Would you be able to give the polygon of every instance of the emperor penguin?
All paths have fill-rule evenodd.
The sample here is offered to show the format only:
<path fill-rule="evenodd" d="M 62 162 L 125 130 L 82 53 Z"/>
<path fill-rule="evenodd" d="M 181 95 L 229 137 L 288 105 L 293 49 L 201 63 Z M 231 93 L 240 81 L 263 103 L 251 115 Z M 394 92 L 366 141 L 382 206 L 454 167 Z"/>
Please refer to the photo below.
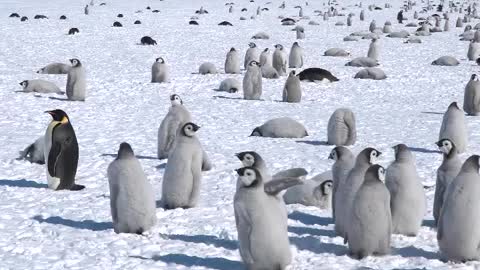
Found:
<path fill-rule="evenodd" d="M 267 65 L 272 66 L 272 56 L 268 48 L 266 48 L 261 52 L 260 57 L 260 62 L 259 62 L 262 67 Z M 248 68 L 248 63 L 247 66 Z"/>
<path fill-rule="evenodd" d="M 349 14 L 347 18 L 347 26 L 352 26 L 352 14 Z"/>
<path fill-rule="evenodd" d="M 86 89 L 86 85 L 85 70 L 80 60 L 76 59 L 70 59 L 72 66 L 68 73 L 67 80 L 66 89 L 66 93 L 69 100 L 78 101 L 85 101 Z"/>
<path fill-rule="evenodd" d="M 480 57 L 480 43 L 473 40 L 469 43 L 468 53 L 467 51 L 467 57 L 469 61 L 474 61 L 478 58 Z"/>
<path fill-rule="evenodd" d="M 444 27 L 443 31 L 446 32 L 450 31 L 450 27 L 449 18 L 446 18 L 445 20 Z"/>
<path fill-rule="evenodd" d="M 291 256 L 290 245 L 288 236 L 287 213 L 283 199 L 277 196 L 278 190 L 270 193 L 266 188 L 261 174 L 254 167 L 245 167 L 236 170 L 238 175 L 238 188 L 234 196 L 234 208 L 235 218 L 238 235 L 240 255 L 247 269 L 285 269 L 291 262 Z"/>
<path fill-rule="evenodd" d="M 35 79 L 33 80 L 25 80 L 19 83 L 23 88 L 23 90 L 18 92 L 24 92 L 29 93 L 27 92 L 45 93 L 49 93 L 64 94 L 64 92 L 60 90 L 58 86 L 51 82 L 39 79 Z"/>
<path fill-rule="evenodd" d="M 77 170 L 79 155 L 79 148 L 76 136 L 73 127 L 67 114 L 63 110 L 57 109 L 50 111 L 45 111 L 52 116 L 52 120 L 48 126 L 44 138 L 44 158 L 46 165 L 46 173 L 49 188 L 55 190 L 62 190 L 66 189 L 74 191 L 85 189 L 85 186 L 75 184 L 75 178 Z"/>
<path fill-rule="evenodd" d="M 390 209 L 390 194 L 384 183 L 385 179 L 385 169 L 379 165 L 373 165 L 369 167 L 364 176 L 364 180 L 355 196 L 346 226 L 346 233 L 345 242 L 348 242 L 349 252 L 352 257 L 360 259 L 370 255 L 385 255 L 390 253 L 390 249 L 392 230 L 392 217 Z"/>
<path fill-rule="evenodd" d="M 478 77 L 476 74 L 472 74 L 470 80 L 465 87 L 464 96 L 463 110 L 469 115 L 476 116 L 480 115 L 480 80 L 479 82 Z"/>
<path fill-rule="evenodd" d="M 262 64 L 259 58 L 259 53 L 257 45 L 253 42 L 248 43 L 249 47 L 246 52 L 244 60 L 244 68 L 247 69 L 248 65 L 251 61 L 260 61 L 261 65 Z"/>
<path fill-rule="evenodd" d="M 367 56 L 368 57 L 378 61 L 379 59 L 379 55 L 380 51 L 378 39 L 374 38 L 373 38 L 369 46 L 369 48 Z"/>
<path fill-rule="evenodd" d="M 455 145 L 459 153 L 462 153 L 466 151 L 467 143 L 468 139 L 467 138 L 468 134 L 466 125 L 465 120 L 464 112 L 459 108 L 457 102 L 452 102 L 449 106 L 443 117 L 443 119 L 439 134 L 439 140 L 444 139 L 450 139 Z"/>
<path fill-rule="evenodd" d="M 289 56 L 289 68 L 303 68 L 304 58 L 303 48 L 300 47 L 298 43 L 299 42 L 294 42 L 291 48 L 291 50 Z"/>
<path fill-rule="evenodd" d="M 374 20 L 372 20 L 369 26 L 369 31 L 373 33 L 375 32 L 376 26 L 376 21 Z"/>
<path fill-rule="evenodd" d="M 155 62 L 153 64 L 151 69 L 152 77 L 151 82 L 154 83 L 162 83 L 169 82 L 170 80 L 169 72 L 169 68 L 162 57 L 158 57 L 160 58 L 156 58 Z"/>
<path fill-rule="evenodd" d="M 191 121 L 191 115 L 190 113 L 183 104 L 183 102 L 179 95 L 173 93 L 170 97 L 171 106 L 166 116 L 162 121 L 160 126 L 158 130 L 158 138 L 157 157 L 160 159 L 164 159 L 168 158 L 169 153 L 173 148 L 175 140 L 177 134 L 177 130 L 185 124 Z"/>
<path fill-rule="evenodd" d="M 277 70 L 275 69 L 270 65 L 261 65 L 260 67 L 262 75 L 263 78 L 270 79 L 276 79 L 280 77 L 278 74 Z"/>
<path fill-rule="evenodd" d="M 458 174 L 460 170 L 462 165 L 455 146 L 453 142 L 448 139 L 442 139 L 436 143 L 440 150 L 443 154 L 443 160 L 440 166 L 437 171 L 435 190 L 433 206 L 433 216 L 435 221 L 435 225 L 438 225 L 441 210 L 443 206 L 446 195 L 446 191 L 448 187 Z"/>
<path fill-rule="evenodd" d="M 463 262 L 471 260 L 480 260 L 480 251 L 478 247 L 480 242 L 480 234 L 477 232 L 480 227 L 480 198 L 478 195 L 480 192 L 479 155 L 471 155 L 463 164 L 459 173 L 448 187 L 445 199 L 440 215 L 437 232 L 437 238 L 440 251 L 443 257 L 448 260 L 458 262 Z"/>
<path fill-rule="evenodd" d="M 360 21 L 364 21 L 365 17 L 365 12 L 363 9 L 360 13 L 359 17 Z"/>
<path fill-rule="evenodd" d="M 390 164 L 386 171 L 386 186 L 390 192 L 391 198 L 390 202 L 393 228 L 392 226 L 392 232 L 396 234 L 402 234 L 408 236 L 416 236 L 421 226 L 423 218 L 426 212 L 426 200 L 425 195 L 421 181 L 418 176 L 414 158 L 411 152 L 405 144 L 399 144 L 393 147 L 395 154 L 395 161 Z"/>
<path fill-rule="evenodd" d="M 23 159 L 27 160 L 32 163 L 36 163 L 41 165 L 45 164 L 44 147 L 45 140 L 44 136 L 40 136 L 37 140 L 22 151 L 20 151 L 20 157 L 16 159 L 18 160 L 22 160 Z"/>
<path fill-rule="evenodd" d="M 111 213 L 115 233 L 132 233 L 141 234 L 149 229 L 156 224 L 156 204 L 153 189 L 146 176 L 139 161 L 135 156 L 130 144 L 124 142 L 120 144 L 117 157 L 108 167 L 107 172 L 109 184 Z"/>
<path fill-rule="evenodd" d="M 296 32 L 296 38 L 299 39 L 305 39 L 305 29 L 302 27 L 297 27 L 295 28 Z"/>
<path fill-rule="evenodd" d="M 240 62 L 239 58 L 238 53 L 235 48 L 232 47 L 226 56 L 225 67 L 225 73 L 230 74 L 240 74 Z"/>
<path fill-rule="evenodd" d="M 282 100 L 283 102 L 294 103 L 298 103 L 301 101 L 302 93 L 301 87 L 300 80 L 295 74 L 295 70 L 292 70 L 289 74 L 289 75 L 285 83 L 285 85 L 283 91 Z"/>
<path fill-rule="evenodd" d="M 463 27 L 463 22 L 461 17 L 458 17 L 456 23 L 456 27 L 459 28 Z"/>
<path fill-rule="evenodd" d="M 63 63 L 52 63 L 38 70 L 36 73 L 43 74 L 68 74 L 69 69 L 70 71 L 71 66 Z"/>
<path fill-rule="evenodd" d="M 341 146 L 342 145 L 347 146 L 355 144 L 357 132 L 356 131 L 356 122 L 354 112 L 347 108 L 339 108 L 333 113 L 329 120 L 328 124 L 328 128 L 327 132 L 328 136 L 327 142 L 331 145 Z"/>
<path fill-rule="evenodd" d="M 256 136 L 274 138 L 302 138 L 309 135 L 308 133 L 303 125 L 297 121 L 291 118 L 287 117 L 283 117 L 279 118 L 276 118 L 269 120 L 262 125 L 255 128 L 252 132 L 250 136 Z"/>
<path fill-rule="evenodd" d="M 343 146 L 335 146 L 330 153 L 328 159 L 334 160 L 334 164 L 332 166 L 332 179 L 333 183 L 332 198 L 332 217 L 335 222 L 335 197 L 340 183 L 344 182 L 348 174 L 353 167 L 355 162 L 355 158 L 352 152 L 347 148 Z"/>
<path fill-rule="evenodd" d="M 272 65 L 277 71 L 280 76 L 284 76 L 286 75 L 287 61 L 287 56 L 285 55 L 284 48 L 281 44 L 279 44 L 275 45 L 275 49 L 276 48 L 273 54 L 272 59 Z"/>
<path fill-rule="evenodd" d="M 259 66 L 257 61 L 252 60 L 249 65 L 243 79 L 243 89 L 244 99 L 249 100 L 259 100 L 262 94 L 262 74 Z"/>
<path fill-rule="evenodd" d="M 195 134 L 200 127 L 192 122 L 188 122 L 178 129 L 174 146 L 169 154 L 162 183 L 162 204 L 165 209 L 186 208 L 190 208 L 195 207 L 198 202 L 202 175 L 202 170 L 207 171 L 211 169 L 211 165 L 206 154 L 203 150 L 200 142 Z"/>
<path fill-rule="evenodd" d="M 392 25 L 390 21 L 386 21 L 382 30 L 383 33 L 388 34 L 393 32 Z"/>
<path fill-rule="evenodd" d="M 269 182 L 272 178 L 272 177 L 268 169 L 264 160 L 257 152 L 253 151 L 246 151 L 244 152 L 236 153 L 235 156 L 241 161 L 243 166 L 246 167 L 252 167 L 256 169 L 261 176 L 264 183 Z M 239 184 L 238 181 L 237 184 Z"/>
<path fill-rule="evenodd" d="M 84 8 L 84 13 L 85 15 L 89 15 L 89 5 L 87 4 Z"/>
<path fill-rule="evenodd" d="M 337 190 L 335 196 L 335 231 L 337 235 L 345 238 L 346 228 L 355 195 L 360 187 L 364 179 L 365 173 L 370 166 L 375 163 L 377 158 L 381 155 L 381 152 L 373 148 L 369 147 L 364 149 L 357 155 L 355 163 L 353 167 L 343 181 L 338 184 Z"/>

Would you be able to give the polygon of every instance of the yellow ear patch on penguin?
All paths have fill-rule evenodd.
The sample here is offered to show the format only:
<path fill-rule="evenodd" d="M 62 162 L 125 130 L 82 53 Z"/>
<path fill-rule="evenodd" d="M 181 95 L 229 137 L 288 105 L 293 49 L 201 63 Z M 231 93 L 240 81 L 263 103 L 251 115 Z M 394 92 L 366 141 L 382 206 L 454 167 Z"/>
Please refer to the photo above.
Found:
<path fill-rule="evenodd" d="M 65 124 L 69 122 L 68 118 L 65 116 L 64 116 L 61 121 L 62 124 Z"/>

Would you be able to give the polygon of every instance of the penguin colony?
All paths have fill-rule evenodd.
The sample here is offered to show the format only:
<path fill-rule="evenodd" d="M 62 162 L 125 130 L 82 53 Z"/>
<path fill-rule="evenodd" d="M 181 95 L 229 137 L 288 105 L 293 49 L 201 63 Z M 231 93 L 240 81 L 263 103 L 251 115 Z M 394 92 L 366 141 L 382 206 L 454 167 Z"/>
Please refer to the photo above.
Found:
<path fill-rule="evenodd" d="M 303 168 L 288 169 L 271 175 L 266 161 L 254 149 L 235 154 L 241 162 L 241 167 L 235 170 L 235 193 L 232 199 L 240 258 L 247 269 L 285 269 L 295 261 L 291 248 L 286 204 L 301 204 L 332 211 L 334 234 L 343 239 L 346 251 L 351 258 L 362 259 L 368 256 L 382 256 L 392 253 L 392 234 L 417 237 L 428 212 L 432 213 L 437 233 L 439 258 L 459 263 L 480 259 L 480 232 L 480 198 L 480 156 L 463 157 L 470 145 L 465 114 L 477 117 L 480 113 L 480 82 L 474 73 L 463 88 L 464 92 L 463 111 L 457 101 L 452 101 L 443 114 L 438 139 L 435 143 L 443 157 L 437 171 L 432 209 L 427 209 L 426 192 L 418 173 L 413 150 L 403 143 L 392 145 L 393 159 L 390 165 L 383 167 L 377 163 L 383 148 L 367 147 L 357 152 L 350 148 L 358 142 L 368 141 L 364 130 L 357 136 L 357 129 L 366 119 L 357 122 L 353 109 L 337 107 L 326 124 L 326 145 L 334 145 L 328 158 L 334 162 L 330 170 L 306 180 L 307 171 Z M 298 25 L 294 28 L 296 41 L 288 49 L 282 44 L 266 45 L 270 35 L 262 31 L 252 36 L 258 41 L 248 43 L 242 64 L 241 49 L 232 47 L 226 54 L 223 71 L 209 61 L 199 65 L 198 73 L 207 77 L 222 73 L 233 77 L 224 79 L 217 90 L 230 94 L 243 95 L 244 102 L 261 103 L 264 90 L 271 91 L 269 80 L 283 80 L 282 102 L 304 104 L 303 86 L 320 81 L 332 83 L 355 78 L 388 81 L 386 74 L 378 67 L 387 56 L 382 50 L 381 37 L 406 38 L 407 46 L 414 46 L 432 33 L 453 31 L 449 25 L 450 16 L 459 15 L 454 27 L 461 28 L 472 20 L 480 18 L 477 14 L 478 4 L 467 1 L 459 6 L 450 1 L 447 13 L 443 13 L 444 27 L 440 27 L 441 17 L 433 11 L 444 5 L 429 1 L 419 12 L 424 18 L 409 13 L 421 3 L 406 1 L 397 16 L 398 25 L 387 21 L 379 28 L 373 11 L 383 10 L 375 6 L 367 7 L 370 12 L 358 5 L 359 21 L 353 12 L 345 16 L 334 0 L 327 3 L 324 11 L 313 12 L 308 5 L 291 7 L 298 9 L 298 14 L 280 21 L 281 25 L 294 25 L 307 18 L 306 13 L 315 13 L 326 21 L 332 17 L 345 18 L 347 27 L 366 21 L 362 32 L 356 32 L 342 39 L 348 41 L 370 40 L 370 45 L 365 46 L 366 55 L 352 57 L 349 51 L 337 47 L 326 50 L 323 55 L 350 59 L 343 64 L 351 69 L 365 66 L 353 76 L 337 78 L 330 71 L 315 66 L 302 48 L 309 48 L 310 34 L 305 36 L 305 27 Z M 210 185 L 202 182 L 202 175 L 216 168 L 209 158 L 214 152 L 205 150 L 200 135 L 200 125 L 187 108 L 195 104 L 185 105 L 178 94 L 171 93 L 170 106 L 159 127 L 157 135 L 157 158 L 166 161 L 161 182 L 161 194 L 154 194 L 154 183 L 149 180 L 131 145 L 125 141 L 119 144 L 117 153 L 106 170 L 109 192 L 111 218 L 114 232 L 144 235 L 167 220 L 157 218 L 157 206 L 167 210 L 203 207 L 201 187 Z M 76 119 L 71 119 L 66 110 L 55 109 L 45 111 L 52 117 L 43 134 L 21 152 L 19 158 L 44 166 L 48 189 L 87 192 L 90 187 L 76 183 L 82 145 L 77 140 L 75 123 L 85 116 L 75 112 Z M 66 95 L 66 100 L 87 103 L 88 78 L 83 61 L 72 57 L 70 64 L 52 63 L 37 70 L 36 74 L 66 75 L 65 92 L 53 82 L 41 79 L 22 79 L 20 92 L 28 93 Z M 298 116 L 270 118 L 265 123 L 244 132 L 252 140 L 299 139 L 311 136 Z M 172 93 L 170 67 L 163 56 L 156 58 L 152 66 L 150 83 L 163 86 Z M 468 41 L 466 56 L 467 61 L 480 61 L 480 27 L 467 27 L 460 39 Z M 459 66 L 465 58 L 445 55 L 427 64 L 439 66 Z M 197 20 L 209 13 L 202 6 L 188 24 L 198 25 Z M 270 9 L 240 8 L 243 13 L 255 10 L 251 21 Z M 83 10 L 84 15 L 94 16 L 96 8 L 92 0 Z M 140 45 L 157 45 L 157 41 L 145 35 L 140 41 Z M 234 2 L 224 11 L 235 15 Z M 408 16 L 419 22 L 402 25 Z M 402 28 L 420 26 L 413 34 Z M 70 28 L 69 36 L 80 32 L 77 28 Z M 278 10 L 283 10 L 289 6 L 283 1 Z M 234 26 L 231 22 L 225 21 L 217 25 Z M 34 19 L 49 19 L 44 15 L 36 15 Z M 20 18 L 19 13 L 11 13 L 10 18 Z M 115 21 L 113 27 L 123 27 L 122 23 Z"/>

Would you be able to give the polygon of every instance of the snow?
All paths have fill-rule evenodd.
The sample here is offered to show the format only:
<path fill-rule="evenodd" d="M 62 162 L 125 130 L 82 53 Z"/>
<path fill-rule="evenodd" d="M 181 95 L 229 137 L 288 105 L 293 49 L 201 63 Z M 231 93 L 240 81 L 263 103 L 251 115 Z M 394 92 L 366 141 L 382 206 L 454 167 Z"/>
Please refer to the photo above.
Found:
<path fill-rule="evenodd" d="M 357 116 L 358 141 L 352 149 L 356 153 L 370 145 L 383 152 L 379 163 L 386 166 L 394 159 L 391 147 L 399 142 L 414 147 L 419 174 L 425 186 L 434 186 L 436 169 L 442 163 L 434 144 L 437 139 L 443 113 L 452 101 L 462 101 L 464 87 L 472 72 L 479 70 L 475 64 L 466 60 L 468 43 L 459 41 L 458 35 L 464 30 L 453 27 L 457 14 L 450 14 L 451 31 L 422 38 L 423 44 L 404 44 L 402 39 L 380 38 L 380 67 L 389 77 L 385 81 L 353 80 L 360 69 L 343 65 L 355 57 L 366 56 L 369 41 L 342 42 L 344 35 L 368 29 L 371 20 L 376 18 L 377 26 L 392 20 L 394 32 L 404 29 L 394 21 L 402 1 L 392 1 L 394 8 L 369 12 L 367 8 L 365 22 L 359 22 L 355 0 L 341 1 L 356 14 L 352 27 L 333 25 L 347 17 L 335 17 L 327 21 L 314 15 L 313 9 L 325 10 L 324 1 L 311 1 L 303 14 L 320 23 L 318 26 L 308 25 L 308 19 L 298 23 L 305 26 L 306 39 L 299 42 L 305 51 L 305 67 L 325 67 L 341 80 L 335 83 L 302 83 L 304 94 L 301 104 L 279 103 L 286 78 L 263 81 L 263 101 L 244 101 L 241 94 L 219 93 L 212 90 L 229 76 L 242 81 L 243 75 L 194 75 L 202 62 L 213 62 L 222 71 L 225 57 L 231 46 L 240 50 L 242 59 L 251 35 L 265 30 L 271 37 L 269 40 L 255 40 L 260 49 L 282 43 L 288 51 L 296 36 L 292 26 L 281 26 L 277 15 L 297 16 L 296 3 L 287 1 L 287 10 L 277 9 L 282 1 L 276 0 L 271 5 L 258 0 L 257 3 L 239 0 L 232 15 L 221 0 L 109 1 L 106 6 L 99 6 L 99 1 L 90 9 L 90 15 L 83 15 L 84 2 L 64 0 L 3 0 L 0 9 L 0 269 L 243 269 L 237 246 L 233 204 L 236 176 L 234 170 L 242 165 L 233 154 L 241 151 L 255 150 L 266 160 L 272 172 L 293 167 L 306 167 L 311 176 L 327 171 L 333 163 L 327 159 L 331 146 L 325 146 L 328 116 L 341 106 L 351 108 Z M 204 174 L 198 208 L 165 211 L 157 208 L 157 225 L 146 236 L 113 233 L 109 206 L 107 168 L 122 141 L 130 142 L 159 198 L 165 162 L 156 159 L 157 129 L 170 105 L 168 95 L 178 92 L 200 128 L 198 135 L 214 165 L 213 170 Z M 432 228 L 433 187 L 427 188 L 428 210 L 424 225 L 416 238 L 393 235 L 391 256 L 369 257 L 358 262 L 346 255 L 347 248 L 342 239 L 335 237 L 329 211 L 298 205 L 289 206 L 289 236 L 294 257 L 291 269 L 479 269 L 480 262 L 470 262 L 463 265 L 441 262 L 434 228 Z M 76 182 L 87 186 L 82 192 L 47 190 L 44 166 L 16 160 L 18 153 L 44 133 L 51 117 L 41 112 L 57 108 L 67 111 L 78 138 L 81 152 Z M 14 93 L 21 88 L 18 83 L 26 79 L 47 79 L 64 88 L 67 76 L 35 74 L 36 70 L 52 62 L 67 62 L 69 58 L 79 57 L 87 71 L 87 102 L 65 102 L 34 94 Z M 305 125 L 310 136 L 303 139 L 273 139 L 248 136 L 254 128 L 275 117 L 291 117 Z M 156 58 L 162 55 L 171 68 L 171 84 L 150 84 L 150 68 Z M 462 159 L 480 151 L 480 119 L 467 116 L 470 143 Z M 431 66 L 430 63 L 440 56 L 451 55 L 460 60 L 458 67 Z M 351 52 L 351 57 L 323 57 L 325 49 L 341 47 Z M 240 16 L 251 17 L 260 2 L 271 9 L 254 20 L 239 21 Z M 202 4 L 209 14 L 199 15 L 199 26 L 189 26 L 187 21 Z M 141 37 L 147 35 L 157 40 L 158 46 L 138 46 Z M 30 17 L 27 22 L 7 17 L 12 11 Z M 33 20 L 35 13 L 50 16 L 48 20 Z M 65 35 L 71 27 L 79 27 L 80 34 Z M 216 26 L 226 19 L 235 25 L 232 27 Z M 111 25 L 118 20 L 124 27 L 114 29 Z M 144 8 L 160 9 L 160 13 L 152 13 Z M 69 18 L 65 22 L 57 19 L 64 14 Z M 403 14 L 412 20 L 413 11 Z M 249 12 L 240 12 L 241 7 L 247 7 Z M 139 18 L 141 25 L 132 25 Z"/>

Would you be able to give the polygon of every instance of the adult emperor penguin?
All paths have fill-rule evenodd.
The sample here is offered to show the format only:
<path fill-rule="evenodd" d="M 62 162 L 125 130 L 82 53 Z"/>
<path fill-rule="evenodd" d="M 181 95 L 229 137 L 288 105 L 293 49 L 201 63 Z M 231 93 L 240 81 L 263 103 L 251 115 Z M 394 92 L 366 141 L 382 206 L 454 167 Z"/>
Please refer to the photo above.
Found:
<path fill-rule="evenodd" d="M 386 171 L 386 186 L 390 192 L 391 198 L 390 202 L 393 228 L 392 226 L 392 233 L 401 234 L 408 236 L 416 236 L 419 230 L 424 216 L 426 212 L 426 200 L 422 184 L 417 173 L 414 157 L 411 152 L 405 144 L 399 144 L 393 147 L 395 154 L 395 161 L 390 164 Z"/>
<path fill-rule="evenodd" d="M 170 78 L 169 72 L 169 68 L 162 57 L 158 57 L 160 58 L 156 58 L 155 62 L 153 64 L 151 69 L 152 77 L 151 82 L 154 83 L 160 83 L 169 82 Z"/>
<path fill-rule="evenodd" d="M 165 209 L 184 208 L 190 208 L 195 207 L 198 202 L 202 175 L 202 170 L 206 171 L 211 169 L 211 165 L 206 154 L 203 150 L 200 142 L 195 134 L 200 127 L 190 121 L 178 129 L 174 146 L 169 155 L 163 179 L 162 188 L 162 204 Z"/>
<path fill-rule="evenodd" d="M 331 159 L 335 161 L 332 167 L 332 179 L 333 183 L 332 200 L 332 217 L 335 222 L 335 199 L 336 193 L 338 189 L 339 184 L 345 181 L 345 179 L 350 171 L 353 167 L 355 162 L 355 158 L 352 152 L 347 148 L 343 146 L 335 146 L 330 153 L 328 159 Z"/>
<path fill-rule="evenodd" d="M 455 145 L 459 153 L 462 153 L 466 151 L 468 136 L 464 113 L 458 106 L 457 102 L 452 102 L 449 106 L 445 114 L 444 114 L 442 123 L 439 134 L 439 140 L 444 139 L 450 139 Z"/>
<path fill-rule="evenodd" d="M 298 42 L 294 42 L 291 48 L 291 50 L 289 56 L 289 68 L 301 68 L 303 67 L 304 59 L 303 61 L 304 55 L 303 50 L 304 49 L 299 46 Z"/>
<path fill-rule="evenodd" d="M 169 153 L 173 148 L 175 140 L 177 134 L 177 130 L 185 124 L 191 121 L 191 115 L 184 105 L 182 100 L 178 94 L 174 94 L 170 96 L 171 106 L 167 114 L 163 120 L 158 130 L 158 140 L 157 155 L 159 159 L 164 159 L 168 158 Z"/>
<path fill-rule="evenodd" d="M 328 128 L 327 132 L 328 136 L 327 142 L 331 145 L 346 145 L 344 146 L 353 145 L 356 141 L 356 122 L 354 112 L 347 108 L 340 108 L 335 110 L 329 120 L 328 124 Z"/>
<path fill-rule="evenodd" d="M 257 61 L 251 61 L 244 76 L 243 81 L 243 89 L 244 99 L 249 100 L 259 100 L 262 94 L 262 74 L 259 66 Z"/>
<path fill-rule="evenodd" d="M 284 76 L 286 75 L 287 61 L 287 57 L 285 54 L 283 46 L 280 44 L 275 45 L 275 49 L 276 48 L 273 54 L 272 59 L 272 65 L 277 71 L 280 76 Z"/>
<path fill-rule="evenodd" d="M 441 210 L 443 206 L 446 195 L 446 191 L 448 187 L 453 180 L 458 174 L 460 170 L 462 165 L 455 146 L 453 142 L 448 139 L 443 139 L 436 143 L 440 150 L 443 154 L 443 159 L 442 163 L 438 169 L 437 174 L 433 206 L 433 216 L 435 221 L 435 225 L 438 225 L 439 218 Z"/>
<path fill-rule="evenodd" d="M 479 246 L 480 238 L 478 231 L 480 227 L 480 198 L 478 195 L 480 192 L 479 155 L 472 155 L 464 162 L 458 175 L 448 187 L 444 204 L 442 208 L 438 224 L 437 237 L 440 251 L 445 259 L 458 262 L 464 262 L 470 260 L 480 260 L 480 254 Z"/>
<path fill-rule="evenodd" d="M 472 40 L 469 44 L 467 55 L 467 57 L 469 61 L 474 61 L 478 58 L 480 57 L 480 43 L 475 41 L 476 40 Z"/>
<path fill-rule="evenodd" d="M 379 59 L 379 55 L 380 51 L 378 39 L 374 38 L 373 38 L 369 46 L 369 48 L 367 56 L 368 57 L 378 61 Z"/>
<path fill-rule="evenodd" d="M 464 96 L 463 110 L 469 115 L 477 116 L 480 115 L 480 80 L 479 82 L 478 77 L 476 74 L 472 74 L 470 80 L 465 87 Z"/>
<path fill-rule="evenodd" d="M 86 88 L 86 84 L 85 71 L 83 66 L 79 59 L 70 59 L 72 66 L 68 73 L 67 80 L 66 89 L 66 93 L 69 100 L 78 101 L 85 101 Z"/>
<path fill-rule="evenodd" d="M 285 83 L 285 85 L 283 91 L 282 100 L 283 102 L 294 103 L 298 103 L 301 101 L 302 93 L 301 87 L 300 80 L 295 74 L 295 70 L 292 70 L 289 74 L 289 75 Z"/>
<path fill-rule="evenodd" d="M 235 218 L 238 235 L 240 255 L 247 269 L 285 269 L 291 262 L 291 253 L 288 235 L 287 214 L 283 199 L 276 196 L 278 192 L 267 192 L 261 175 L 254 167 L 245 167 L 237 170 L 239 186 L 234 197 L 234 208 Z"/>
<path fill-rule="evenodd" d="M 247 69 L 248 65 L 251 61 L 260 61 L 259 57 L 259 53 L 258 48 L 254 42 L 251 42 L 247 45 L 249 45 L 249 47 L 246 52 L 244 60 L 244 68 Z"/>
<path fill-rule="evenodd" d="M 141 234 L 151 228 L 156 222 L 156 204 L 152 186 L 145 175 L 141 165 L 135 156 L 130 144 L 124 142 L 120 144 L 117 157 L 108 167 L 107 171 L 110 193 L 110 202 L 114 231 L 117 233 L 132 233 Z"/>
<path fill-rule="evenodd" d="M 77 169 L 79 154 L 79 148 L 76 136 L 67 114 L 63 110 L 58 109 L 50 111 L 45 111 L 52 116 L 52 120 L 48 126 L 45 134 L 44 153 L 45 158 L 48 187 L 55 190 L 61 190 L 66 189 L 75 191 L 84 189 L 85 186 L 75 184 L 75 177 Z"/>
<path fill-rule="evenodd" d="M 225 73 L 230 74 L 240 74 L 240 62 L 238 53 L 235 48 L 232 47 L 226 56 L 225 67 Z"/>
<path fill-rule="evenodd" d="M 379 165 L 374 165 L 369 167 L 365 174 L 361 186 L 355 196 L 346 226 L 346 233 L 345 242 L 348 242 L 350 256 L 360 259 L 370 255 L 384 255 L 390 253 L 390 246 L 392 230 L 392 220 L 390 208 L 390 194 L 383 181 L 385 181 L 385 169 Z"/>
<path fill-rule="evenodd" d="M 356 158 L 355 164 L 343 181 L 339 183 L 335 196 L 335 231 L 338 236 L 345 237 L 346 227 L 355 195 L 360 187 L 364 179 L 365 173 L 370 166 L 375 163 L 377 158 L 381 155 L 381 152 L 373 148 L 369 147 L 361 151 Z"/>

